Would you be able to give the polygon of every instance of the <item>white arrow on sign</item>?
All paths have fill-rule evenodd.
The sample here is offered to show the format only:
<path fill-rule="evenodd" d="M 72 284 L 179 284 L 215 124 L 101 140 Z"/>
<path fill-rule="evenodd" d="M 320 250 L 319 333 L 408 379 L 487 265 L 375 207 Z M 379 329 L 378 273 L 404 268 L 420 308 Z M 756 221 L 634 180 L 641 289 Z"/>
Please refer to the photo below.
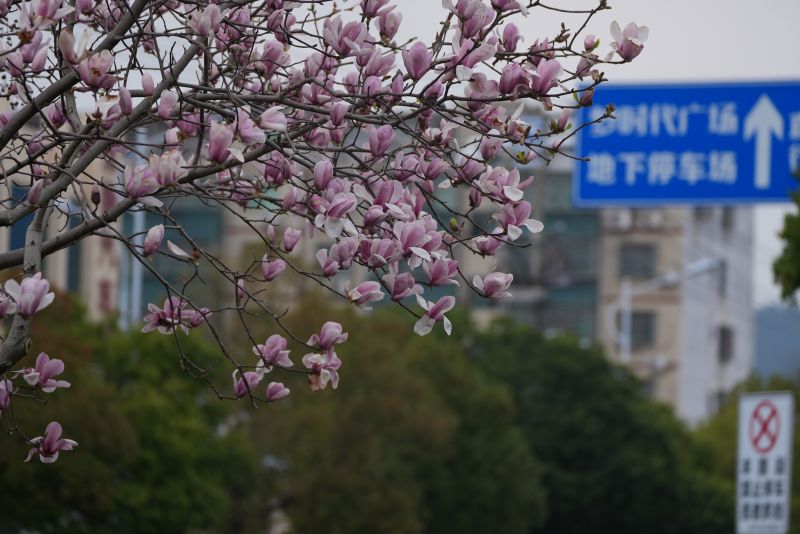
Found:
<path fill-rule="evenodd" d="M 755 178 L 755 188 L 760 189 L 767 189 L 771 181 L 771 144 L 773 135 L 780 140 L 783 140 L 784 124 L 784 119 L 766 94 L 762 94 L 745 119 L 744 126 L 744 139 L 748 140 L 755 136 L 755 164 L 754 168 Z"/>

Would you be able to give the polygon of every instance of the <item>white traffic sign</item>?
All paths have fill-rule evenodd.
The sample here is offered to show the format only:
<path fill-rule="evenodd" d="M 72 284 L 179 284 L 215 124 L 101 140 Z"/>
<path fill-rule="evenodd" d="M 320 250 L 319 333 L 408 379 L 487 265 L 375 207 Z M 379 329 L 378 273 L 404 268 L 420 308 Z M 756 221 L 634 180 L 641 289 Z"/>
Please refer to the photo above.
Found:
<path fill-rule="evenodd" d="M 792 392 L 762 392 L 743 394 L 739 402 L 738 450 L 737 469 L 737 534 L 785 534 L 789 528 L 792 453 L 794 418 L 794 401 Z"/>

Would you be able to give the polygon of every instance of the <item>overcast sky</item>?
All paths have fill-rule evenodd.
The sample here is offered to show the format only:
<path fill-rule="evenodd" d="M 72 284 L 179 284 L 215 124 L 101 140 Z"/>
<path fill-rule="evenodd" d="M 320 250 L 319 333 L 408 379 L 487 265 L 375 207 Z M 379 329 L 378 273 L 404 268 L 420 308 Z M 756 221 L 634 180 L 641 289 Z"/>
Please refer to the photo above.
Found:
<path fill-rule="evenodd" d="M 800 0 L 609 0 L 612 9 L 597 15 L 588 29 L 601 39 L 601 56 L 608 50 L 610 22 L 617 19 L 622 27 L 630 21 L 650 27 L 650 34 L 643 53 L 632 64 L 605 69 L 610 81 L 685 81 L 700 82 L 707 81 L 800 80 Z M 768 205 L 757 207 L 754 250 L 755 270 L 754 276 L 756 305 L 778 301 L 778 292 L 772 281 L 771 262 L 781 249 L 777 234 L 787 205 Z M 404 18 L 399 37 L 423 36 L 427 41 L 436 33 L 444 11 L 439 0 L 397 0 Z M 577 18 L 565 19 L 563 14 L 536 9 L 519 25 L 527 40 L 554 35 L 562 19 L 571 29 L 576 27 Z M 549 4 L 563 8 L 585 8 L 595 5 L 594 0 L 549 0 Z"/>

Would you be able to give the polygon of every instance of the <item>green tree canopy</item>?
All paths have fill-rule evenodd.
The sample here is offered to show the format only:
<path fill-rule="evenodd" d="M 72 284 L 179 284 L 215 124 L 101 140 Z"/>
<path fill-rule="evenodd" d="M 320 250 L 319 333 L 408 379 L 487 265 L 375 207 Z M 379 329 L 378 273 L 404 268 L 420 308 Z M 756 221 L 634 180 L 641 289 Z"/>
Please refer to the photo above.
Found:
<path fill-rule="evenodd" d="M 796 302 L 795 294 L 800 288 L 800 213 L 787 213 L 784 218 L 784 224 L 779 236 L 784 242 L 784 248 L 781 254 L 775 261 L 773 265 L 773 270 L 776 283 L 781 287 L 782 298 Z M 793 201 L 800 211 L 800 193 L 795 192 L 792 196 Z"/>
<path fill-rule="evenodd" d="M 666 408 L 645 398 L 640 383 L 624 370 L 610 363 L 598 348 L 582 349 L 573 340 L 564 338 L 546 339 L 539 333 L 508 321 L 499 321 L 467 343 L 473 359 L 490 376 L 506 384 L 512 392 L 519 426 L 544 470 L 543 480 L 548 499 L 548 516 L 538 532 L 580 533 L 591 532 L 649 532 L 731 532 L 733 519 L 732 497 L 697 462 L 697 450 L 689 433 Z"/>
<path fill-rule="evenodd" d="M 699 442 L 664 407 L 645 399 L 639 383 L 622 369 L 609 363 L 599 349 L 586 349 L 565 338 L 550 339 L 510 321 L 498 321 L 483 332 L 454 314 L 456 336 L 446 337 L 439 331 L 425 337 L 409 336 L 409 319 L 388 311 L 368 317 L 345 311 L 336 312 L 352 339 L 342 347 L 339 390 L 310 391 L 305 374 L 272 372 L 266 380 L 283 380 L 292 390 L 290 397 L 256 409 L 248 401 L 219 402 L 204 380 L 191 380 L 174 356 L 174 337 L 120 332 L 110 324 L 91 325 L 72 304 L 47 309 L 39 324 L 47 330 L 28 358 L 43 350 L 65 361 L 71 394 L 53 393 L 46 411 L 35 402 L 15 401 L 15 412 L 25 432 L 40 432 L 51 418 L 62 420 L 66 434 L 81 444 L 56 464 L 22 463 L 27 451 L 16 439 L 0 438 L 0 498 L 5 505 L 3 527 L 12 532 L 25 528 L 45 532 L 262 532 L 282 516 L 296 532 L 360 533 L 585 532 L 711 533 L 732 531 L 733 491 L 726 459 L 733 437 L 703 428 Z M 312 293 L 296 313 L 283 318 L 292 329 L 313 333 L 329 314 Z M 217 361 L 208 344 L 181 335 L 177 338 L 196 363 Z M 227 395 L 231 377 L 213 375 L 210 379 Z M 291 357 L 298 360 L 305 352 L 296 344 Z M 251 350 L 246 340 L 234 352 Z"/>
<path fill-rule="evenodd" d="M 67 299 L 60 297 L 35 326 L 42 329 L 28 358 L 32 361 L 40 350 L 66 361 L 66 376 L 73 383 L 67 395 L 61 390 L 52 395 L 46 410 L 28 399 L 20 399 L 13 405 L 17 421 L 28 435 L 40 434 L 49 420 L 61 420 L 67 436 L 79 441 L 77 450 L 63 455 L 57 464 L 23 463 L 28 448 L 5 433 L 0 440 L 0 500 L 3 504 L 2 532 L 16 532 L 23 528 L 44 532 L 184 532 L 198 527 L 227 530 L 224 526 L 259 484 L 251 467 L 259 463 L 249 440 L 236 433 L 220 434 L 217 429 L 231 409 L 223 403 L 205 401 L 210 394 L 206 385 L 186 377 L 174 355 L 174 341 L 171 337 L 120 333 L 111 325 L 91 325 L 85 320 L 82 310 Z M 200 360 L 213 358 L 206 344 L 185 338 L 186 348 Z M 11 424 L 7 414 L 2 423 Z"/>

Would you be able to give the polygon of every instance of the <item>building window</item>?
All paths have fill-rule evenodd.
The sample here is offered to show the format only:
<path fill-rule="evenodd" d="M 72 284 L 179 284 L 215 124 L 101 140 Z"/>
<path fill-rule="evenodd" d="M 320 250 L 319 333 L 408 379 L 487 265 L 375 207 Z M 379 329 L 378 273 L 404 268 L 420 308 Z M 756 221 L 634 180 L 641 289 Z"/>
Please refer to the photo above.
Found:
<path fill-rule="evenodd" d="M 720 298 L 725 298 L 727 294 L 728 274 L 728 265 L 726 261 L 722 260 L 721 259 L 718 271 L 718 294 Z"/>
<path fill-rule="evenodd" d="M 718 358 L 721 363 L 725 363 L 729 361 L 733 358 L 733 354 L 734 348 L 733 344 L 734 332 L 732 328 L 728 326 L 720 326 L 718 330 Z"/>
<path fill-rule="evenodd" d="M 629 277 L 639 279 L 651 278 L 655 276 L 656 264 L 656 249 L 655 245 L 649 244 L 641 244 L 627 243 L 620 246 L 619 257 L 619 271 L 620 277 Z"/>
<path fill-rule="evenodd" d="M 630 334 L 631 348 L 634 350 L 648 349 L 654 347 L 656 342 L 656 313 L 652 311 L 634 311 L 631 315 L 631 330 Z M 622 327 L 619 313 L 617 319 L 618 328 Z"/>
<path fill-rule="evenodd" d="M 727 206 L 723 207 L 721 217 L 721 225 L 724 232 L 729 232 L 733 229 L 734 223 L 735 213 L 734 208 Z"/>
<path fill-rule="evenodd" d="M 642 312 L 638 311 L 632 313 L 631 322 L 631 348 L 634 350 L 646 349 L 654 346 L 656 337 L 656 317 L 654 312 Z"/>
<path fill-rule="evenodd" d="M 712 212 L 712 208 L 708 207 L 703 206 L 694 208 L 694 214 L 695 220 L 699 222 L 703 222 L 708 221 L 711 217 Z"/>

